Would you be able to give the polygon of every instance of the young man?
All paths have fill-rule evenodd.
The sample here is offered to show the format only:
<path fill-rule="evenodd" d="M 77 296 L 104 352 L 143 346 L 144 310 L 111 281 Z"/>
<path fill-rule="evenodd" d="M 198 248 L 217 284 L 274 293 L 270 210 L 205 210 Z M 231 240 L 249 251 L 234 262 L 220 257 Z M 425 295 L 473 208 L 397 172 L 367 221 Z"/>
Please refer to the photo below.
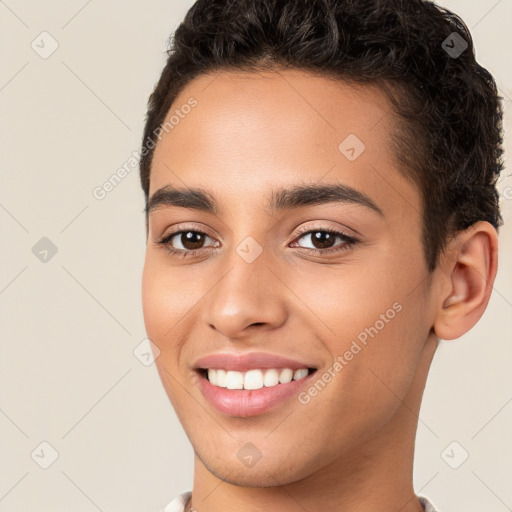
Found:
<path fill-rule="evenodd" d="M 475 62 L 471 37 L 458 17 L 422 0 L 198 0 L 175 33 L 167 64 L 150 99 L 141 158 L 141 182 L 146 197 L 147 247 L 142 286 L 144 318 L 148 336 L 160 352 L 156 362 L 161 380 L 195 452 L 193 489 L 172 501 L 164 511 L 282 511 L 405 512 L 436 511 L 427 498 L 416 496 L 412 483 L 414 444 L 423 389 L 438 340 L 459 338 L 476 324 L 487 306 L 497 269 L 497 229 L 502 222 L 495 185 L 501 168 L 501 108 L 493 78 Z"/>

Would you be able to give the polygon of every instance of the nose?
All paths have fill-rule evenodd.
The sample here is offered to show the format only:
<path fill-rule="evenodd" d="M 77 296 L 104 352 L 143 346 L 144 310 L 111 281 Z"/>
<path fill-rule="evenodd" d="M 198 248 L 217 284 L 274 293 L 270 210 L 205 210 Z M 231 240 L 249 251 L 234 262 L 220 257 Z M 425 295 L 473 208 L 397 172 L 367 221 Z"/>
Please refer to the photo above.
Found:
<path fill-rule="evenodd" d="M 204 321 L 226 338 L 240 340 L 254 335 L 254 329 L 257 328 L 265 331 L 279 328 L 286 321 L 287 311 L 282 283 L 277 276 L 277 272 L 270 270 L 268 260 L 261 256 L 250 264 L 236 254 L 230 260 L 229 268 L 220 277 L 208 296 L 208 304 L 204 311 Z"/>

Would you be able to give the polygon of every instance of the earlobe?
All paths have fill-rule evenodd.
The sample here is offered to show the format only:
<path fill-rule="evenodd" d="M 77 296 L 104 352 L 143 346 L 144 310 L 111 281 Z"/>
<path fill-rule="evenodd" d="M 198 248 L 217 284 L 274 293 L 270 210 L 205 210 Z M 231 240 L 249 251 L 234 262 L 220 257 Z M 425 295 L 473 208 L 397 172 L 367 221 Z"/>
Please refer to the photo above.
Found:
<path fill-rule="evenodd" d="M 449 246 L 440 264 L 444 281 L 443 294 L 440 298 L 440 304 L 434 324 L 434 331 L 439 338 L 447 340 L 458 338 L 471 329 L 482 316 L 487 306 L 497 272 L 497 264 L 498 242 L 496 229 L 489 222 L 481 221 L 460 232 L 450 241 Z"/>

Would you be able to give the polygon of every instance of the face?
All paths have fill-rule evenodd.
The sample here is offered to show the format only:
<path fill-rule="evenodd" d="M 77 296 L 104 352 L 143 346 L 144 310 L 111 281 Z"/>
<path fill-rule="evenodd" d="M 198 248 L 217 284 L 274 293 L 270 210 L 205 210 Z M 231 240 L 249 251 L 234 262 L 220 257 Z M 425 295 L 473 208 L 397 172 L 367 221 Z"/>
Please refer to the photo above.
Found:
<path fill-rule="evenodd" d="M 364 451 L 396 420 L 402 400 L 422 387 L 416 377 L 426 358 L 425 347 L 432 324 L 432 295 L 421 240 L 419 191 L 400 174 L 390 138 L 396 122 L 385 96 L 377 88 L 344 84 L 293 69 L 277 73 L 247 74 L 232 72 L 201 76 L 189 84 L 175 101 L 168 116 L 182 114 L 156 146 L 151 172 L 149 228 L 142 287 L 144 320 L 148 336 L 160 352 L 156 362 L 161 380 L 201 463 L 213 474 L 229 482 L 256 487 L 294 482 Z M 199 188 L 193 196 L 176 193 Z"/>

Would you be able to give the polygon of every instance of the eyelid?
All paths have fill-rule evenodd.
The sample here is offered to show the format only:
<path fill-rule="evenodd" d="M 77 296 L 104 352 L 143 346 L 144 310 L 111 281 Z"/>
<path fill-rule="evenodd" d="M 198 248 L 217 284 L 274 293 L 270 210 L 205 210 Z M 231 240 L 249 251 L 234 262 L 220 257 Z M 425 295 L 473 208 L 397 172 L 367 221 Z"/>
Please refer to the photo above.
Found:
<path fill-rule="evenodd" d="M 207 235 L 212 239 L 216 239 L 216 236 L 211 229 L 201 224 L 197 224 L 181 223 L 172 227 L 172 230 L 168 232 L 164 231 L 164 233 L 160 236 L 159 236 L 157 241 L 172 235 L 176 235 L 183 231 L 201 232 Z"/>
<path fill-rule="evenodd" d="M 341 233 L 347 237 L 352 238 L 357 238 L 361 236 L 355 229 L 349 228 L 337 224 L 334 226 L 328 224 L 333 222 L 332 221 L 322 220 L 312 221 L 310 222 L 321 223 L 323 224 L 319 225 L 315 225 L 311 226 L 310 224 L 302 225 L 298 229 L 295 233 L 295 238 L 303 234 L 313 231 L 335 231 Z"/>
<path fill-rule="evenodd" d="M 306 235 L 316 232 L 327 232 L 333 234 L 342 239 L 344 239 L 344 243 L 337 247 L 322 249 L 317 249 L 307 248 L 299 246 L 304 252 L 309 252 L 313 254 L 326 255 L 338 252 L 350 247 L 360 242 L 360 238 L 346 233 L 347 229 L 341 226 L 331 227 L 327 224 L 316 226 L 306 225 L 301 226 L 294 234 L 294 238 L 291 241 L 287 242 L 286 247 L 291 243 L 296 244 L 299 239 Z M 176 256 L 183 256 L 181 257 L 193 256 L 206 250 L 216 248 L 219 246 L 209 246 L 191 250 L 177 249 L 171 246 L 170 242 L 176 236 L 185 232 L 194 232 L 206 235 L 215 242 L 218 242 L 210 229 L 204 226 L 199 229 L 197 225 L 191 225 L 187 223 L 183 223 L 177 225 L 169 232 L 162 235 L 155 243 L 158 246 L 164 246 L 168 252 Z M 325 220 L 313 222 L 329 222 Z M 349 228 L 348 231 L 356 231 Z"/>
<path fill-rule="evenodd" d="M 325 223 L 321 225 L 312 226 L 307 223 L 302 223 L 299 228 L 295 230 L 292 241 L 295 241 L 296 238 L 301 235 L 315 230 L 320 231 L 326 230 L 341 231 L 346 237 L 354 238 L 353 233 L 357 236 L 361 236 L 355 229 L 343 227 L 339 225 L 331 227 L 326 223 L 333 221 L 322 220 L 310 221 L 310 222 Z M 202 224 L 180 223 L 172 227 L 172 231 L 166 232 L 159 236 L 157 241 L 161 240 L 171 235 L 175 235 L 183 231 L 203 232 L 211 238 L 216 240 L 216 236 L 210 228 Z"/>

